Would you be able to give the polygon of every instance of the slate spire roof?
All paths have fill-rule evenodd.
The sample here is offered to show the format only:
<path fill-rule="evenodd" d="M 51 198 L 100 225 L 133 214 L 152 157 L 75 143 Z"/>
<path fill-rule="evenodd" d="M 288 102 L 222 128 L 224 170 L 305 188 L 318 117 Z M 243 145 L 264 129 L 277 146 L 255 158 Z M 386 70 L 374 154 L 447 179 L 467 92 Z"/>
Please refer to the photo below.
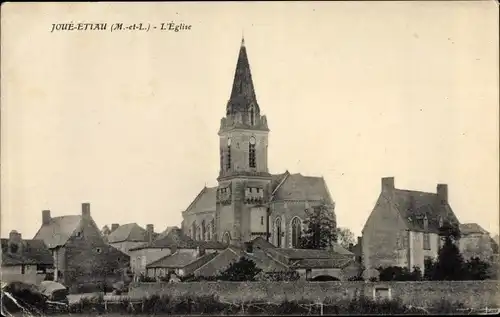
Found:
<path fill-rule="evenodd" d="M 239 112 L 247 112 L 251 104 L 253 104 L 256 110 L 256 114 L 260 113 L 256 98 L 255 91 L 250 68 L 247 52 L 246 50 L 244 38 L 242 38 L 239 54 L 235 71 L 230 99 L 228 102 L 226 112 L 229 115 Z"/>

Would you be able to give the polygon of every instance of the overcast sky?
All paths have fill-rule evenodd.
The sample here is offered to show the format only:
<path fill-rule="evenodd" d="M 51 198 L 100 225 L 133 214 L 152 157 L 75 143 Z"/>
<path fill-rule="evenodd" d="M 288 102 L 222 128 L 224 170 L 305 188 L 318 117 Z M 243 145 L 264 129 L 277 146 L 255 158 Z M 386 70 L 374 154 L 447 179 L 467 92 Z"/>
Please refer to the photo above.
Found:
<path fill-rule="evenodd" d="M 498 233 L 499 216 L 498 151 L 498 8 L 494 2 L 411 2 L 171 3 L 111 4 L 99 3 L 8 3 L 2 7 L 2 131 L 2 200 L 2 237 L 14 228 L 31 239 L 41 225 L 41 210 L 50 209 L 53 216 L 80 214 L 82 202 L 91 202 L 91 213 L 99 227 L 112 223 L 153 223 L 158 231 L 181 223 L 181 213 L 205 185 L 215 187 L 219 167 L 218 130 L 229 96 L 243 30 L 261 112 L 267 116 L 270 131 L 269 164 L 271 173 L 291 172 L 324 177 L 336 203 L 337 222 L 359 234 L 380 192 L 381 177 L 394 175 L 397 188 L 435 192 L 437 183 L 448 183 L 450 203 L 461 222 L 476 222 L 491 233 Z M 130 23 L 167 23 L 171 21 L 193 25 L 190 31 L 172 32 L 51 31 L 53 23 L 85 22 Z"/>

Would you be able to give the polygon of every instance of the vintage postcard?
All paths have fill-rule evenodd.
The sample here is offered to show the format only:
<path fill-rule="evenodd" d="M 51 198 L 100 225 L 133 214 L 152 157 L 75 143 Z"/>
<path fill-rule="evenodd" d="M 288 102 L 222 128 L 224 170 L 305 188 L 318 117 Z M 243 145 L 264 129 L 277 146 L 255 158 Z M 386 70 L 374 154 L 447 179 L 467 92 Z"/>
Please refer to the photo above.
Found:
<path fill-rule="evenodd" d="M 499 282 L 499 13 L 496 1 L 287 1 L 281 2 L 133 2 L 3 3 L 1 12 L 1 315 L 173 315 L 498 314 L 500 307 Z"/>

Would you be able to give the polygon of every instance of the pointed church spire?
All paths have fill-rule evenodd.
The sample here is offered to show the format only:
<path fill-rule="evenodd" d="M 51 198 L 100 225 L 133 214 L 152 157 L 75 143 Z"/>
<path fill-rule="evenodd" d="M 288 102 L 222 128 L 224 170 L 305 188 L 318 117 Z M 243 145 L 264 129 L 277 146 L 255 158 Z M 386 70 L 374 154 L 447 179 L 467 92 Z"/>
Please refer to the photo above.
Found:
<path fill-rule="evenodd" d="M 254 104 L 256 108 L 258 108 L 256 98 L 252 77 L 246 49 L 244 37 L 242 37 L 239 54 L 236 67 L 230 99 L 227 106 L 227 114 L 238 112 L 247 112 L 251 104 Z"/>

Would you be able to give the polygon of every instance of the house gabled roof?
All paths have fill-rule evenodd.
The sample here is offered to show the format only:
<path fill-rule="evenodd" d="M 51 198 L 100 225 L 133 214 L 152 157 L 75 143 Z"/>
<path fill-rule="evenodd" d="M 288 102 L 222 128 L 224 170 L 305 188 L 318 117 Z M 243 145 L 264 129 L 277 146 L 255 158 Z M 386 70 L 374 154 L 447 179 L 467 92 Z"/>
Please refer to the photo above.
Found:
<path fill-rule="evenodd" d="M 134 250 L 150 248 L 180 248 L 193 249 L 197 248 L 199 244 L 188 236 L 183 233 L 181 229 L 176 228 L 171 230 L 168 234 L 155 240 L 150 243 L 147 243 L 139 247 L 133 248 L 129 250 Z"/>
<path fill-rule="evenodd" d="M 218 254 L 211 260 L 193 272 L 197 276 L 215 276 L 229 267 L 233 263 L 238 261 L 242 257 L 254 261 L 257 267 L 261 269 L 265 272 L 282 271 L 287 271 L 290 269 L 285 265 L 275 260 L 266 255 L 264 250 L 254 249 L 252 253 L 245 252 L 243 249 L 235 246 L 230 246 Z"/>
<path fill-rule="evenodd" d="M 158 237 L 158 238 L 150 243 L 146 243 L 143 245 L 130 249 L 131 250 L 135 250 L 151 248 L 166 248 L 189 249 L 196 249 L 199 247 L 206 249 L 221 250 L 227 248 L 227 245 L 221 242 L 215 241 L 198 241 L 194 240 L 183 232 L 182 229 L 176 227 L 172 227 L 166 235 Z"/>
<path fill-rule="evenodd" d="M 480 234 L 488 234 L 488 232 L 482 228 L 479 224 L 475 223 L 467 223 L 463 224 L 460 224 L 459 227 L 461 234 L 465 235 L 470 234 L 475 234 L 479 233 Z"/>
<path fill-rule="evenodd" d="M 37 240 L 43 240 L 49 249 L 64 246 L 75 231 L 80 225 L 82 220 L 82 215 L 68 215 L 66 216 L 55 217 L 51 218 L 50 222 L 44 225 L 43 224 L 33 239 Z"/>
<path fill-rule="evenodd" d="M 335 257 L 324 259 L 302 259 L 295 262 L 291 265 L 292 268 L 297 269 L 312 268 L 310 269 L 317 268 L 343 268 L 347 266 L 353 262 L 353 260 L 344 256 L 335 256 Z"/>
<path fill-rule="evenodd" d="M 276 248 L 275 250 L 280 253 L 284 255 L 291 260 L 317 259 L 330 259 L 339 256 L 353 255 L 354 254 L 348 251 L 342 253 L 334 251 L 325 250 L 309 249 L 300 249 Z M 344 250 L 346 249 L 341 248 Z"/>
<path fill-rule="evenodd" d="M 189 212 L 195 208 L 200 211 L 215 211 L 216 203 L 217 187 L 207 187 L 205 186 L 195 198 L 187 208 L 184 212 Z"/>
<path fill-rule="evenodd" d="M 210 253 L 200 256 L 191 252 L 180 252 L 178 251 L 173 254 L 168 255 L 158 260 L 147 265 L 147 268 L 184 268 L 189 265 L 197 263 L 199 267 L 211 260 L 218 254 L 216 253 Z"/>
<path fill-rule="evenodd" d="M 252 240 L 253 246 L 264 250 L 277 248 L 273 245 L 273 244 L 261 237 L 256 237 L 256 238 Z"/>
<path fill-rule="evenodd" d="M 15 253 L 9 252 L 9 239 L 1 239 L 2 256 L 1 257 L 2 262 L 1 263 L 2 266 L 10 266 L 28 264 L 38 264 L 53 265 L 54 261 L 51 253 L 45 244 L 42 240 L 22 240 L 22 246 L 19 250 L 18 248 Z"/>
<path fill-rule="evenodd" d="M 108 243 L 115 243 L 127 241 L 134 242 L 149 242 L 149 233 L 145 229 L 141 227 L 136 223 L 130 223 L 126 224 L 120 226 L 115 230 L 108 235 Z"/>
<path fill-rule="evenodd" d="M 409 190 L 394 189 L 394 206 L 398 211 L 409 229 L 413 231 L 425 231 L 424 226 L 424 217 L 427 216 L 428 226 L 428 231 L 438 233 L 440 225 L 440 218 L 453 224 L 459 224 L 458 220 L 448 203 L 441 205 L 438 198 L 437 194 L 425 192 Z"/>
<path fill-rule="evenodd" d="M 294 200 L 309 201 L 324 201 L 330 204 L 333 203 L 325 181 L 323 177 L 305 176 L 299 173 L 291 174 L 287 172 L 278 184 L 276 188 L 274 188 L 272 196 L 272 201 Z"/>

